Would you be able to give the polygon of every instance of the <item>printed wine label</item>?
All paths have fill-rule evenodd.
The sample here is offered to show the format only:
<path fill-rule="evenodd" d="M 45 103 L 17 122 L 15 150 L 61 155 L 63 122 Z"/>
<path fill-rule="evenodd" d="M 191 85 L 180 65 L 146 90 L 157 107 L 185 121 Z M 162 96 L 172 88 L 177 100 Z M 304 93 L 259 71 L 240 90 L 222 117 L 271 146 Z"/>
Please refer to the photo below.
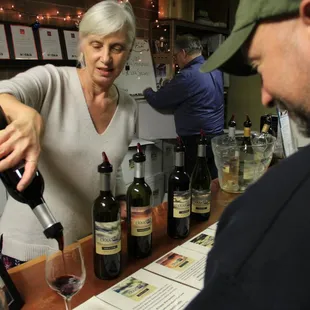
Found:
<path fill-rule="evenodd" d="M 251 181 L 254 177 L 255 170 L 254 169 L 253 161 L 245 160 L 244 161 L 244 167 L 243 176 L 244 180 L 246 180 Z"/>
<path fill-rule="evenodd" d="M 134 236 L 139 237 L 146 236 L 152 233 L 152 208 L 149 206 L 145 206 L 143 207 L 131 207 L 131 235 Z"/>
<path fill-rule="evenodd" d="M 186 191 L 176 191 L 174 192 L 173 205 L 173 217 L 176 218 L 185 218 L 189 216 L 190 216 L 190 191 L 188 190 Z"/>
<path fill-rule="evenodd" d="M 209 213 L 210 211 L 210 202 L 211 198 L 210 191 L 208 190 L 198 190 L 192 189 L 192 212 L 202 214 Z"/>
<path fill-rule="evenodd" d="M 191 266 L 191 265 L 196 261 L 191 258 L 172 252 L 169 253 L 157 261 L 156 262 L 156 263 L 168 268 L 172 269 L 179 272 L 183 271 Z"/>
<path fill-rule="evenodd" d="M 147 296 L 156 290 L 157 288 L 154 286 L 137 279 L 133 277 L 129 277 L 112 288 L 113 291 L 126 297 L 138 302 L 141 301 Z"/>
<path fill-rule="evenodd" d="M 121 250 L 121 224 L 120 220 L 113 222 L 99 222 L 95 221 L 95 235 L 96 253 L 102 255 L 111 255 L 119 253 Z"/>
<path fill-rule="evenodd" d="M 223 172 L 225 173 L 229 173 L 230 171 L 230 165 L 228 164 L 224 164 L 223 167 Z"/>

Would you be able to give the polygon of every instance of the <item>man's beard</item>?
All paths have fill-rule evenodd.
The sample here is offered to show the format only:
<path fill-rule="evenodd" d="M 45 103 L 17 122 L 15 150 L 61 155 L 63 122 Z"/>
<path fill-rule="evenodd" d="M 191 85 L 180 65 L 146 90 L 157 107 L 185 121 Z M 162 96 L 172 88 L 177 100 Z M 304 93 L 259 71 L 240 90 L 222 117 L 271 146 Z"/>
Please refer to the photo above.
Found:
<path fill-rule="evenodd" d="M 302 135 L 306 137 L 310 137 L 310 112 L 299 106 L 297 107 L 289 108 L 287 107 L 292 105 L 287 104 L 282 101 L 277 101 L 277 105 L 280 109 L 281 110 L 287 110 L 290 117 L 296 122 L 298 129 Z"/>

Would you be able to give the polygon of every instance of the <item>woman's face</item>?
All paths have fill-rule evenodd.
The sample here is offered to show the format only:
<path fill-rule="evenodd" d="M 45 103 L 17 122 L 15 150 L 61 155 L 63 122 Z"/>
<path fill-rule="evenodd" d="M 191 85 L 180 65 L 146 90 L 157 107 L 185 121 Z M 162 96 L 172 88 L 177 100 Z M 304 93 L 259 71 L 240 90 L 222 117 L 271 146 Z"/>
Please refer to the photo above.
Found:
<path fill-rule="evenodd" d="M 86 37 L 82 43 L 81 49 L 84 55 L 86 70 L 94 83 L 100 86 L 110 86 L 122 71 L 125 64 L 128 59 L 130 51 L 130 47 L 128 43 L 126 31 L 121 30 L 104 37 L 97 35 L 90 35 Z"/>

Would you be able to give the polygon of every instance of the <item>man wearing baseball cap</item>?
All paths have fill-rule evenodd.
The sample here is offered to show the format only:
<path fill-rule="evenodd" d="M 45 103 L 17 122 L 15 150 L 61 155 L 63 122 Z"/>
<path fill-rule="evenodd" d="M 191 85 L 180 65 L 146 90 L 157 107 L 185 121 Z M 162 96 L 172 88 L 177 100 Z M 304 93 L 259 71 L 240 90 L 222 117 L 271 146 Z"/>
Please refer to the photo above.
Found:
<path fill-rule="evenodd" d="M 204 288 L 187 309 L 253 310 L 260 309 L 265 310 L 310 309 L 310 145 L 301 150 L 272 168 L 226 209 L 219 222 L 214 246 L 208 255 Z M 298 123 L 300 131 L 306 136 L 310 137 L 310 0 L 240 0 L 236 16 L 236 22 L 230 36 L 202 66 L 200 71 L 207 72 L 218 68 L 233 75 L 249 75 L 257 73 L 262 77 L 261 94 L 263 106 L 271 106 L 276 102 L 282 108 L 288 110 L 290 116 Z"/>

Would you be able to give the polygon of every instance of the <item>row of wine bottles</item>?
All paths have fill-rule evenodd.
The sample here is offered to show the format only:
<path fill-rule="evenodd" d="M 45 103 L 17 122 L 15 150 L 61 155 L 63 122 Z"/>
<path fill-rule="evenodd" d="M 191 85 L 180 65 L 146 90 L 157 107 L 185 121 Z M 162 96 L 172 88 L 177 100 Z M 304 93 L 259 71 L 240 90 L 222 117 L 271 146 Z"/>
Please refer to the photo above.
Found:
<path fill-rule="evenodd" d="M 191 215 L 199 220 L 207 220 L 210 215 L 210 188 L 211 178 L 207 167 L 206 150 L 206 138 L 202 131 L 198 146 L 198 156 L 191 180 L 184 169 L 184 157 L 185 147 L 179 137 L 175 149 L 175 168 L 169 177 L 168 194 L 167 234 L 173 238 L 185 238 L 190 232 L 190 219 Z M 94 271 L 96 276 L 101 279 L 111 279 L 117 277 L 121 270 L 121 231 L 120 208 L 118 203 L 113 196 L 110 187 L 110 175 L 113 169 L 105 153 L 103 153 L 103 163 L 98 166 L 101 188 L 100 193 L 93 205 L 94 265 Z M 138 142 L 136 154 L 132 157 L 135 165 L 134 174 L 134 179 L 127 191 L 127 252 L 130 257 L 141 258 L 149 256 L 152 250 L 152 215 L 151 198 L 152 192 L 144 177 L 144 165 L 146 158 L 141 147 Z"/>

